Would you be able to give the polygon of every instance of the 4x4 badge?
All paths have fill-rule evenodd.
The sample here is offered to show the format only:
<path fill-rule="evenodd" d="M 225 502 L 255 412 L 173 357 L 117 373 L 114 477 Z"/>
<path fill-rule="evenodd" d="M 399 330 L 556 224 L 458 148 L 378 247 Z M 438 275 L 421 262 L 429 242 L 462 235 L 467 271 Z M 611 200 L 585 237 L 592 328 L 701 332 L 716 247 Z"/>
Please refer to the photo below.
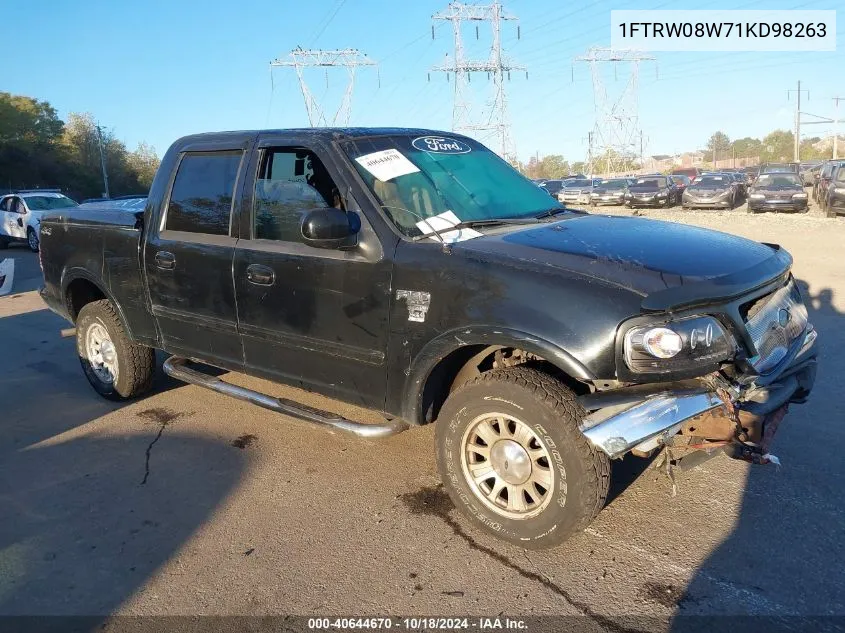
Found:
<path fill-rule="evenodd" d="M 431 298 L 429 292 L 405 290 L 399 289 L 396 293 L 397 300 L 405 299 L 408 310 L 408 320 L 415 322 L 424 322 L 430 303 Z"/>

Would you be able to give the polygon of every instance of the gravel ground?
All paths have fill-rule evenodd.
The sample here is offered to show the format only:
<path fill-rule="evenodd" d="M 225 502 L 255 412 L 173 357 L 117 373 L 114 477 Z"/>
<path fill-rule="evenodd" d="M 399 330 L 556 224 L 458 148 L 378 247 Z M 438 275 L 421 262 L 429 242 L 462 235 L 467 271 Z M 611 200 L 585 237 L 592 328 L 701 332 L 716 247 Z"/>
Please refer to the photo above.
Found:
<path fill-rule="evenodd" d="M 795 256 L 795 274 L 807 286 L 811 318 L 819 330 L 823 354 L 816 388 L 808 404 L 792 408 L 774 444 L 784 467 L 753 467 L 720 456 L 680 476 L 676 497 L 667 478 L 633 457 L 613 465 L 613 498 L 591 527 L 555 550 L 530 553 L 478 533 L 454 510 L 439 485 L 433 457 L 433 427 L 424 427 L 381 441 L 364 441 L 330 433 L 232 399 L 158 376 L 155 392 L 141 400 L 120 406 L 98 399 L 82 377 L 72 340 L 57 337 L 65 323 L 46 310 L 33 290 L 38 270 L 36 256 L 17 248 L 0 255 L 16 260 L 15 291 L 0 300 L 0 509 L 0 614 L 173 614 L 520 615 L 569 614 L 600 629 L 621 630 L 610 618 L 622 615 L 670 617 L 680 614 L 761 614 L 777 616 L 845 615 L 845 524 L 843 398 L 839 383 L 845 356 L 845 219 L 824 219 L 814 210 L 805 215 L 750 215 L 739 209 L 729 212 L 640 211 L 648 217 L 705 226 L 783 245 Z M 351 416 L 366 419 L 366 412 L 242 376 L 228 378 Z M 602 209 L 609 213 L 632 213 L 624 209 Z"/>

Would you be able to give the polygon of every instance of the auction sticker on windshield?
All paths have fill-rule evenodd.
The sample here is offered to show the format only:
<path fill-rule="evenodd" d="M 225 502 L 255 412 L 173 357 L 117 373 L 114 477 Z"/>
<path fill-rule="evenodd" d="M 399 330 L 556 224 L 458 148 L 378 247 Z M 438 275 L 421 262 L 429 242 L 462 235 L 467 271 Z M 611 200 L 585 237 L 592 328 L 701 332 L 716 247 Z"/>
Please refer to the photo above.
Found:
<path fill-rule="evenodd" d="M 385 182 L 397 177 L 421 171 L 397 150 L 392 148 L 364 155 L 355 159 L 358 163 L 379 180 Z"/>
<path fill-rule="evenodd" d="M 424 136 L 413 139 L 412 143 L 413 147 L 419 150 L 430 153 L 449 154 L 462 154 L 471 152 L 471 147 L 467 144 L 459 140 L 450 137 L 434 136 Z"/>

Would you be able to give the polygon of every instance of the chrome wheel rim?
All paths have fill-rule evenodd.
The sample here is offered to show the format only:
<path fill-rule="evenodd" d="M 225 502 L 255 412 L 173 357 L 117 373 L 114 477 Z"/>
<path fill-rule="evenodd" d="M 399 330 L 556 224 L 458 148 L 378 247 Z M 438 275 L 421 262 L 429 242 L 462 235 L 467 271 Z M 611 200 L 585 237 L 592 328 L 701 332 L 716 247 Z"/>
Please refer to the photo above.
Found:
<path fill-rule="evenodd" d="M 468 426 L 462 438 L 461 449 L 462 470 L 466 481 L 477 498 L 488 508 L 500 515 L 510 519 L 529 519 L 541 513 L 551 501 L 555 485 L 551 456 L 541 440 L 526 423 L 509 415 L 498 413 L 490 413 L 475 418 Z"/>
<path fill-rule="evenodd" d="M 29 246 L 33 250 L 37 250 L 39 245 L 38 241 L 38 237 L 36 235 L 34 231 L 30 231 L 28 237 Z"/>
<path fill-rule="evenodd" d="M 98 323 L 94 323 L 87 330 L 85 339 L 86 355 L 94 373 L 103 383 L 112 384 L 118 379 L 118 367 L 116 349 L 105 327 Z"/>

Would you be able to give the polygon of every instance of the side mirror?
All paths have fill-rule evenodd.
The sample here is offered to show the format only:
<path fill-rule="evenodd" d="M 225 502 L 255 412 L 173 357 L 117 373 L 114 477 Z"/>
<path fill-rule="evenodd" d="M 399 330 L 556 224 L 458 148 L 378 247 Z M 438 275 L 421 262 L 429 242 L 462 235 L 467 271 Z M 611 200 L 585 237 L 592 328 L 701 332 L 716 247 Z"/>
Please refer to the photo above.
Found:
<path fill-rule="evenodd" d="M 314 209 L 307 214 L 301 223 L 301 232 L 304 243 L 312 247 L 330 249 L 345 249 L 357 246 L 360 227 L 360 222 L 356 215 L 348 213 L 342 210 L 330 207 Z"/>

